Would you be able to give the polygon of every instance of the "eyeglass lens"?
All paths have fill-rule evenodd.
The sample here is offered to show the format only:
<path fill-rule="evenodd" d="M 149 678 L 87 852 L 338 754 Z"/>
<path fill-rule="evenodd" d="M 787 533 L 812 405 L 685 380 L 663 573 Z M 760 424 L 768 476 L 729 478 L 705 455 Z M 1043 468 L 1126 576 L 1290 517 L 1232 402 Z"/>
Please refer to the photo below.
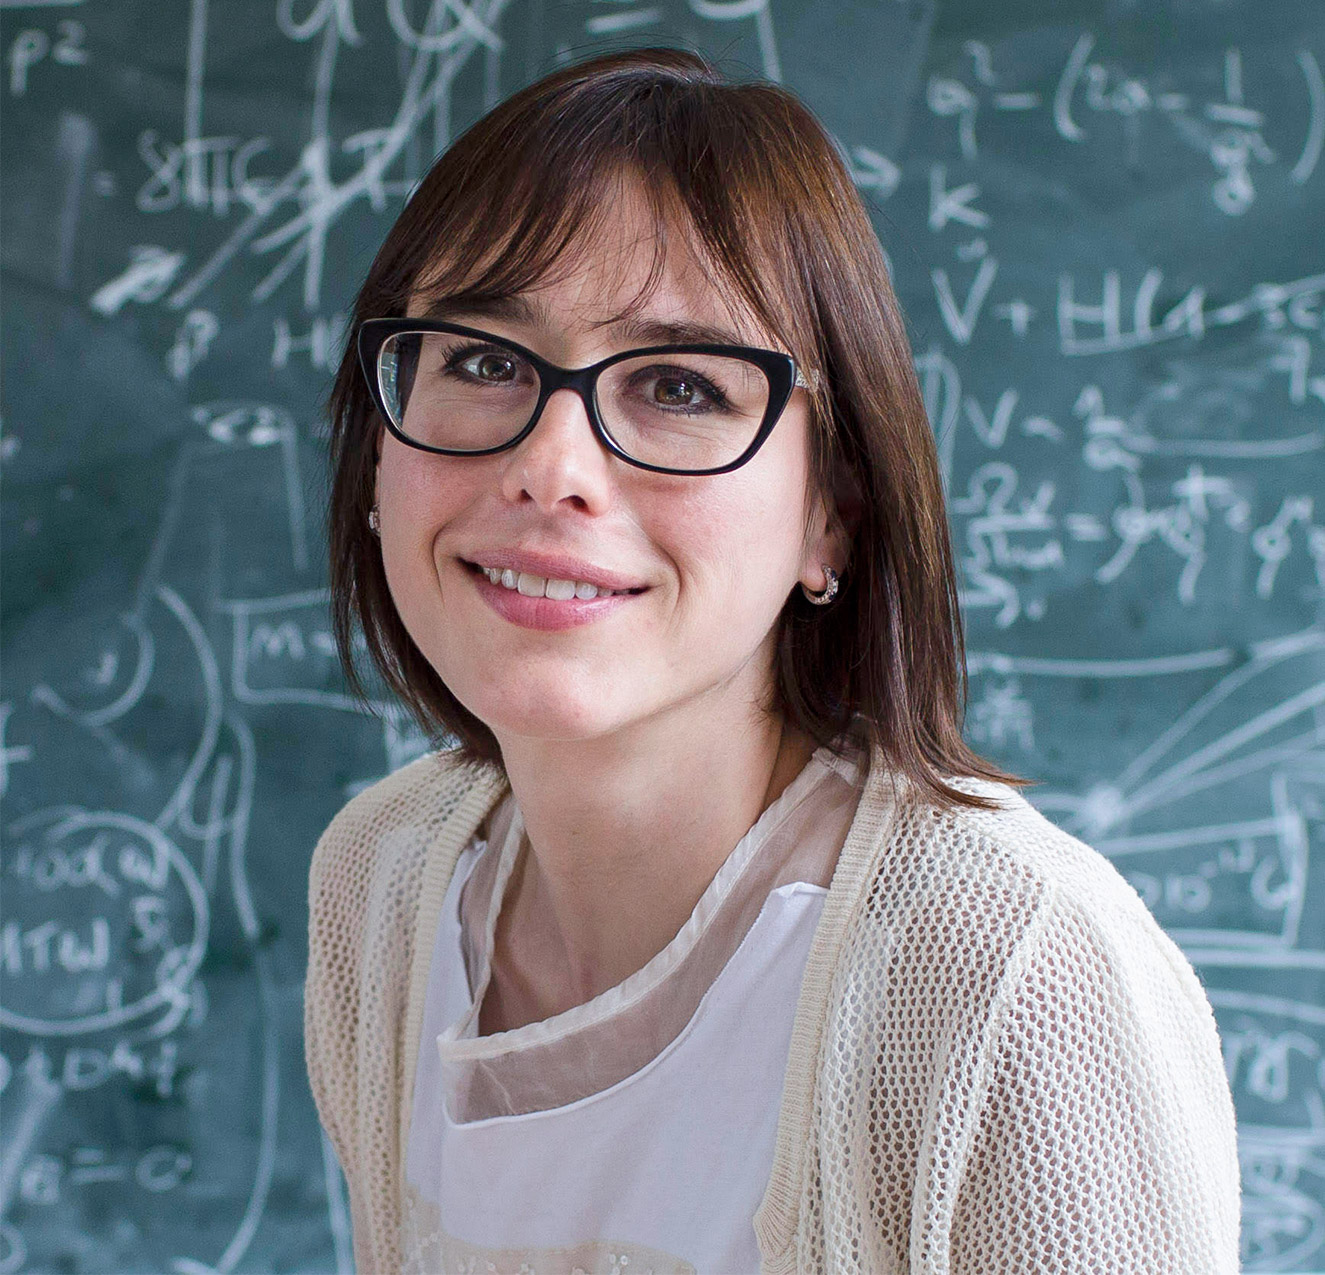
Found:
<path fill-rule="evenodd" d="M 596 406 L 604 430 L 627 456 L 647 464 L 667 468 L 700 470 L 720 467 L 739 458 L 755 439 L 768 406 L 770 386 L 762 368 L 740 357 L 671 352 L 622 360 L 604 369 L 597 381 Z M 464 451 L 481 451 L 506 444 L 527 426 L 538 403 L 540 383 L 537 371 L 521 354 L 500 344 L 449 333 L 395 334 L 384 343 L 379 354 L 379 382 L 394 425 L 408 438 L 425 446 Z"/>

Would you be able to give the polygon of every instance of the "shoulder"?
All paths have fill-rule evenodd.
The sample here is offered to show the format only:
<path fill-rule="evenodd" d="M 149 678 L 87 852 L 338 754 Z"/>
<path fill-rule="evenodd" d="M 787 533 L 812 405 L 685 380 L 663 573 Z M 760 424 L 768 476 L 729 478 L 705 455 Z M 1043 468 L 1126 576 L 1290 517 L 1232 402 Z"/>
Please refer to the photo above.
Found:
<path fill-rule="evenodd" d="M 1005 1253 L 1004 1268 L 1069 1268 L 1083 1240 L 1100 1251 L 1133 1252 L 1137 1235 L 1172 1236 L 1145 1269 L 1228 1270 L 1237 1247 L 1238 1177 L 1234 1113 L 1214 1016 L 1195 971 L 1115 866 L 1103 854 L 1054 824 L 1012 788 L 962 779 L 961 788 L 991 799 L 990 810 L 899 802 L 891 834 L 881 841 L 868 923 L 856 937 L 860 949 L 873 931 L 882 960 L 850 957 L 848 987 L 883 990 L 872 1013 L 834 1056 L 864 1057 L 872 1097 L 843 1140 L 858 1153 L 883 1138 L 922 1147 L 912 1170 L 919 1215 L 933 1244 Z M 1071 1203 L 1072 1230 L 1028 1239 L 1005 1221 L 1043 1207 L 1046 1200 Z M 919 1115 L 905 1105 L 913 1093 L 928 1095 Z M 894 904 L 873 903 L 885 883 Z"/>
<path fill-rule="evenodd" d="M 319 839 L 310 864 L 306 1022 L 312 1055 L 314 1027 L 320 1027 L 319 1038 L 345 1039 L 354 1026 L 364 979 L 372 979 L 377 993 L 403 989 L 426 868 L 459 850 L 504 786 L 496 769 L 464 763 L 445 752 L 426 755 L 360 792 L 340 810 Z"/>
<path fill-rule="evenodd" d="M 365 959 L 406 950 L 427 865 L 460 849 L 505 786 L 496 768 L 465 763 L 450 753 L 427 754 L 355 795 L 335 816 L 314 848 L 309 873 L 309 979 L 317 979 L 329 965 L 346 974 Z"/>
<path fill-rule="evenodd" d="M 1074 1047 L 1142 1052 L 1158 1069 L 1203 1077 L 1206 1093 L 1222 1095 L 1220 1052 L 1213 1010 L 1195 969 L 1151 914 L 1140 895 L 1102 853 L 1055 825 L 1011 787 L 962 778 L 959 787 L 990 799 L 991 808 L 940 807 L 900 791 L 887 827 L 877 838 L 872 862 L 842 945 L 836 977 L 840 1003 L 834 1029 L 881 1051 L 890 1037 L 909 1040 L 938 1068 L 940 1054 L 969 1081 L 997 1050 L 1010 1058 L 1022 1047 L 1032 1070 L 1046 1040 L 1073 1041 Z M 875 1012 L 860 1014 L 861 997 L 872 1003 Z"/>
<path fill-rule="evenodd" d="M 472 797 L 495 797 L 503 782 L 495 768 L 463 762 L 449 752 L 429 753 L 380 780 L 356 795 L 335 815 L 315 846 L 309 881 L 314 893 L 332 871 L 369 877 L 385 862 L 421 850 Z"/>
<path fill-rule="evenodd" d="M 1199 979 L 1177 944 L 1162 930 L 1137 891 L 1105 855 L 1052 822 L 1013 787 L 972 778 L 955 779 L 960 790 L 988 799 L 990 808 L 940 807 L 901 790 L 891 820 L 876 846 L 870 888 L 857 922 L 865 930 L 873 929 L 904 966 L 910 960 L 936 963 L 986 985 L 1037 982 L 1049 966 L 1070 966 L 1083 978 L 1129 978 L 1143 970 L 1146 980 L 1158 979 L 1204 1018 L 1212 1013 Z M 972 985 L 956 976 L 953 987 Z"/>
<path fill-rule="evenodd" d="M 903 792 L 879 858 L 880 871 L 887 871 L 890 861 L 896 870 L 975 891 L 981 889 L 1014 893 L 1043 905 L 1081 907 L 1103 914 L 1114 913 L 1135 919 L 1150 916 L 1141 898 L 1109 859 L 1085 842 L 1055 824 L 1012 786 L 961 776 L 952 781 L 955 788 L 988 801 L 987 809 L 960 806 L 940 807 Z"/>

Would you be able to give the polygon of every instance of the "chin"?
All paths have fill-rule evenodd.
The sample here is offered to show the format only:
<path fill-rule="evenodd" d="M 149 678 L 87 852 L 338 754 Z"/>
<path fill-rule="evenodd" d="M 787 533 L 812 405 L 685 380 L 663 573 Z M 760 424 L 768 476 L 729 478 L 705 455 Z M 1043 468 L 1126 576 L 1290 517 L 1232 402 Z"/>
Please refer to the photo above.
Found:
<path fill-rule="evenodd" d="M 498 740 L 517 737 L 562 742 L 587 741 L 608 734 L 621 724 L 619 716 L 600 694 L 580 696 L 569 694 L 565 685 L 539 693 L 535 688 L 525 687 L 519 696 L 482 694 L 461 701 L 494 733 Z"/>

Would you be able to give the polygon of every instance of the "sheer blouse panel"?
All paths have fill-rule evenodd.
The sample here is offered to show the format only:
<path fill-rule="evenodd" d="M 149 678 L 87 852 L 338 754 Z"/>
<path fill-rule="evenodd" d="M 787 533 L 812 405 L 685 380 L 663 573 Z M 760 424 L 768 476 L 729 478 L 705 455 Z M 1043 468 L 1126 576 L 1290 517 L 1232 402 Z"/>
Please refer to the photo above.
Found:
<path fill-rule="evenodd" d="M 472 1001 L 470 1011 L 438 1038 L 447 1111 L 456 1123 L 549 1110 L 601 1092 L 639 1071 L 672 1043 L 695 1014 L 704 995 L 748 933 L 772 891 L 794 881 L 827 888 L 859 798 L 864 760 L 856 753 L 842 757 L 823 747 L 732 850 L 675 938 L 634 975 L 583 1004 L 539 1022 L 483 1037 L 478 1030 L 479 1010 L 490 979 L 492 943 L 503 894 L 521 853 L 528 853 L 519 811 L 509 794 L 493 816 L 486 845 L 478 847 L 458 902 L 463 955 Z"/>

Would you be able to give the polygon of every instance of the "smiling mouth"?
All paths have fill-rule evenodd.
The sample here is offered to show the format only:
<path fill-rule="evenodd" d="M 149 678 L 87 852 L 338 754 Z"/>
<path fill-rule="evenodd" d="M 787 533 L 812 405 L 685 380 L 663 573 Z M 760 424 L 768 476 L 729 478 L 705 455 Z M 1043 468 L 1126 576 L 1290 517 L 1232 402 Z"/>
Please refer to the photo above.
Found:
<path fill-rule="evenodd" d="M 544 597 L 558 601 L 580 600 L 586 601 L 598 598 L 635 595 L 644 592 L 644 588 L 613 590 L 599 587 L 589 582 L 545 577 L 526 572 L 482 566 L 461 559 L 472 574 L 486 578 L 491 584 L 528 597 Z"/>

